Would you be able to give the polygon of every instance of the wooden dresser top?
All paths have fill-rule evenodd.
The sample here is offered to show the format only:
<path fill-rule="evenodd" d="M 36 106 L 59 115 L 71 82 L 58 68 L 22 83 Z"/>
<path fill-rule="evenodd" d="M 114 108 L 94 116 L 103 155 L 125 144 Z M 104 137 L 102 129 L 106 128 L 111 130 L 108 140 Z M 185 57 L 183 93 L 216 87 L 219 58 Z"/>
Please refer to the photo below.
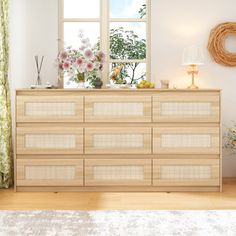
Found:
<path fill-rule="evenodd" d="M 47 94 L 54 93 L 52 94 L 59 93 L 71 93 L 75 94 L 76 92 L 81 93 L 106 93 L 132 93 L 151 93 L 176 92 L 189 92 L 194 93 L 199 92 L 197 93 L 206 92 L 219 92 L 222 90 L 220 89 L 197 89 L 193 90 L 187 89 L 26 89 L 22 88 L 24 89 L 17 89 L 16 92 L 17 95 L 24 94 L 28 95 L 33 94 Z"/>

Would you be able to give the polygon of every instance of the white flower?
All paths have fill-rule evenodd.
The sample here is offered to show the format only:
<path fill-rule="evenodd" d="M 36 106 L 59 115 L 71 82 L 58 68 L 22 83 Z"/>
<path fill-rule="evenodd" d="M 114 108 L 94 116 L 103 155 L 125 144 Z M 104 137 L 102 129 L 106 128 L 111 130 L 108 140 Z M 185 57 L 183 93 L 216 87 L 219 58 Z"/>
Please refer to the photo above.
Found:
<path fill-rule="evenodd" d="M 78 37 L 82 39 L 84 36 L 83 30 L 79 30 Z"/>
<path fill-rule="evenodd" d="M 80 73 L 84 73 L 85 71 L 85 67 L 82 65 L 78 67 L 79 74 Z"/>
<path fill-rule="evenodd" d="M 86 45 L 90 43 L 90 40 L 87 38 L 83 38 L 81 41 L 81 43 Z"/>

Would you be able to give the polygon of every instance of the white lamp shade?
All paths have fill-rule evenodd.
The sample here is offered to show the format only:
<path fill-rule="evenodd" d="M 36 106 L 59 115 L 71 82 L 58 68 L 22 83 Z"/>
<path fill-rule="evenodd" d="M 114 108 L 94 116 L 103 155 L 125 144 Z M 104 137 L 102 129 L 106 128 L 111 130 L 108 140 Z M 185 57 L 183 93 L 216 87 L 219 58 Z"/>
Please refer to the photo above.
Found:
<path fill-rule="evenodd" d="M 197 46 L 190 46 L 185 48 L 184 47 L 182 63 L 184 65 L 203 65 L 204 63 L 204 57 L 203 52 L 201 48 Z"/>

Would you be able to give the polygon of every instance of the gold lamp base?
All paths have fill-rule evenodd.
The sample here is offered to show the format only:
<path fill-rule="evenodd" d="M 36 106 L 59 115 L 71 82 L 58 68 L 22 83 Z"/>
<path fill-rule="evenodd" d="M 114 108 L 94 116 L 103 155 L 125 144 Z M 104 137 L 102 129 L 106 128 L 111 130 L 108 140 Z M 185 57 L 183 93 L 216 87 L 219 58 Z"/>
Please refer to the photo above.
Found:
<path fill-rule="evenodd" d="M 199 87 L 194 84 L 191 85 L 186 88 L 191 89 L 199 89 Z"/>
<path fill-rule="evenodd" d="M 197 66 L 195 65 L 190 65 L 189 70 L 187 71 L 189 75 L 191 75 L 192 80 L 192 84 L 186 88 L 190 89 L 199 89 L 199 87 L 195 85 L 195 75 L 199 74 L 198 73 Z"/>

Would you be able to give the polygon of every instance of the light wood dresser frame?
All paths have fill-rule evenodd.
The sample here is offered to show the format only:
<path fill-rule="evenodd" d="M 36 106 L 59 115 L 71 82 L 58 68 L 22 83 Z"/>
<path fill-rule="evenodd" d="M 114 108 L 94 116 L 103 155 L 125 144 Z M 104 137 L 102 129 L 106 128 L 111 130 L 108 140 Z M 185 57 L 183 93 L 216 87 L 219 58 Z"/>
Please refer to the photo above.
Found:
<path fill-rule="evenodd" d="M 155 89 L 133 90 L 124 89 L 78 90 L 61 89 L 53 90 L 39 90 L 21 89 L 16 91 L 16 114 L 15 187 L 16 191 L 148 191 L 152 192 L 163 191 L 222 191 L 221 121 L 221 90 L 206 89 L 194 90 L 181 89 L 175 90 L 161 90 Z"/>

